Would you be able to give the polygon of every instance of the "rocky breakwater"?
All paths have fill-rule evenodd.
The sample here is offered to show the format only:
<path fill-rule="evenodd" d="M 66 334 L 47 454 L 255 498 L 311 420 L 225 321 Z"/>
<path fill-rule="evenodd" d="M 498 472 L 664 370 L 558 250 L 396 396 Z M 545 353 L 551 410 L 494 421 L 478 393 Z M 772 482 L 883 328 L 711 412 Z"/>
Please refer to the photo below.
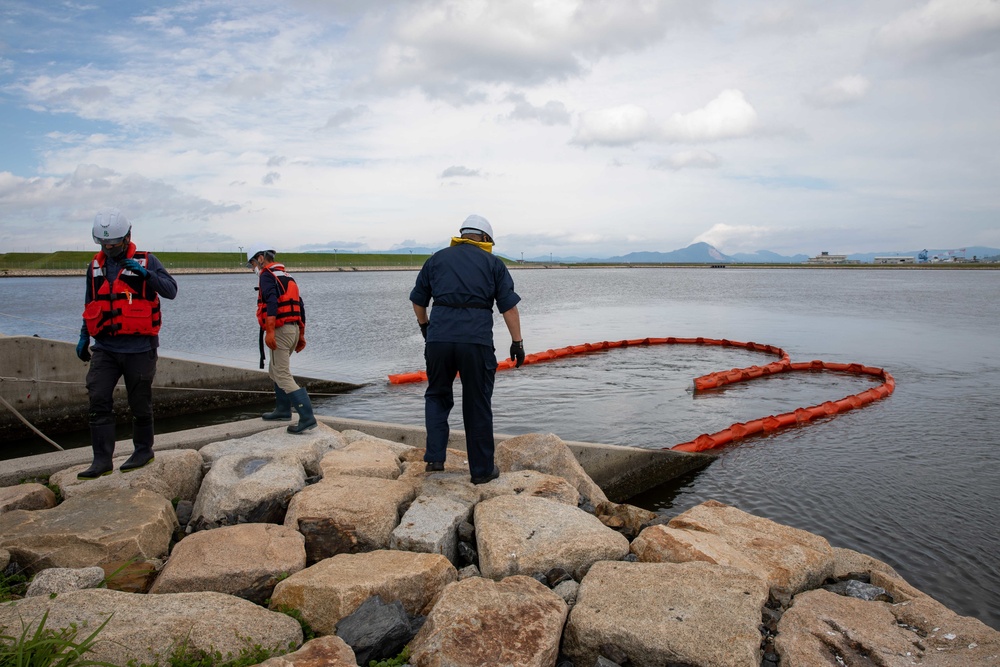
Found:
<path fill-rule="evenodd" d="M 534 434 L 513 438 L 498 445 L 499 480 L 472 486 L 464 452 L 450 450 L 444 472 L 425 473 L 421 450 L 354 431 L 337 432 L 322 425 L 302 436 L 288 435 L 280 428 L 191 450 L 161 451 L 147 468 L 83 483 L 75 479 L 81 465 L 54 474 L 48 482 L 63 498 L 37 482 L 0 489 L 0 568 L 32 576 L 22 599 L 0 605 L 0 635 L 17 636 L 46 618 L 47 627 L 103 628 L 88 657 L 118 665 L 167 663 L 176 653 L 268 657 L 265 665 L 353 665 L 394 656 L 408 645 L 410 664 L 420 666 L 735 666 L 899 665 L 960 666 L 1000 664 L 1000 633 L 971 618 L 959 616 L 909 585 L 886 564 L 857 552 L 831 547 L 824 538 L 709 501 L 671 518 L 608 500 L 558 437 Z"/>

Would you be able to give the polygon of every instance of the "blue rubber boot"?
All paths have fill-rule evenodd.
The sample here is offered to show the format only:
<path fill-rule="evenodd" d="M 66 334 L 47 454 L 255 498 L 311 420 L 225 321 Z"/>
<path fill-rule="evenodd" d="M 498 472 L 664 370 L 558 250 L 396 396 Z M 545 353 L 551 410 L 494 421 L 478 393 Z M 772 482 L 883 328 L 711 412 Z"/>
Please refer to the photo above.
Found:
<path fill-rule="evenodd" d="M 287 432 L 297 434 L 316 427 L 317 422 L 314 416 L 310 399 L 305 388 L 300 388 L 288 395 L 291 401 L 292 406 L 299 415 L 299 419 L 298 423 L 287 427 Z"/>
<path fill-rule="evenodd" d="M 276 383 L 274 386 L 276 401 L 276 406 L 274 410 L 262 415 L 262 419 L 266 421 L 290 421 L 292 417 L 292 407 L 291 400 L 286 392 L 280 388 Z"/>

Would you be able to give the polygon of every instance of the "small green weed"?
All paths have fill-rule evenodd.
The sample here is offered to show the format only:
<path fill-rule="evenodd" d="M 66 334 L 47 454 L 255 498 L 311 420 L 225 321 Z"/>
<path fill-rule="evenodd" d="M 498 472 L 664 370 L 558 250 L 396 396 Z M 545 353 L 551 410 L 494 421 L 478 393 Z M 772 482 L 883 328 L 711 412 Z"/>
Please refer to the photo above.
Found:
<path fill-rule="evenodd" d="M 401 667 L 409 662 L 410 654 L 409 646 L 405 646 L 399 655 L 393 658 L 380 661 L 370 660 L 367 667 Z"/>
<path fill-rule="evenodd" d="M 172 652 L 165 660 L 161 659 L 152 664 L 137 664 L 135 660 L 128 662 L 128 667 L 247 667 L 258 664 L 274 656 L 283 654 L 288 651 L 276 649 L 267 649 L 257 644 L 251 644 L 247 639 L 247 647 L 243 649 L 235 657 L 230 651 L 223 655 L 221 651 L 215 650 L 206 651 L 192 648 L 189 643 L 189 638 L 185 638 Z"/>
<path fill-rule="evenodd" d="M 77 642 L 78 629 L 74 623 L 66 628 L 56 630 L 44 628 L 49 614 L 46 610 L 34 632 L 29 635 L 30 625 L 22 623 L 22 631 L 19 637 L 2 634 L 8 628 L 0 628 L 0 667 L 81 667 L 92 666 L 115 667 L 109 663 L 91 660 L 84 656 L 92 649 L 97 636 L 104 628 L 110 620 L 110 616 L 88 636 Z"/>
<path fill-rule="evenodd" d="M 7 602 L 13 600 L 20 599 L 25 595 L 30 578 L 21 571 L 13 574 L 8 574 L 4 571 L 0 571 L 0 602 Z"/>
<path fill-rule="evenodd" d="M 302 629 L 304 638 L 304 642 L 315 638 L 318 636 L 308 623 L 302 616 L 300 610 L 282 606 L 280 606 L 274 610 L 285 614 L 298 621 Z"/>

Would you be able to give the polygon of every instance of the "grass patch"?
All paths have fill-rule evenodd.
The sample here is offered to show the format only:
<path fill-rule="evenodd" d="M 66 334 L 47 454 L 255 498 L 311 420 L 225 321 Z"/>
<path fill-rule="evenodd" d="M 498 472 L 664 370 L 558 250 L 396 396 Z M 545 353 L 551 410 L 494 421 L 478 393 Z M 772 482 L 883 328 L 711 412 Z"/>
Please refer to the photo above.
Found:
<path fill-rule="evenodd" d="M 429 258 L 429 254 L 325 253 L 279 253 L 276 260 L 286 265 L 292 273 L 297 268 L 347 269 L 353 267 L 365 268 L 388 267 L 411 267 L 417 270 Z M 0 254 L 0 269 L 29 269 L 40 270 L 63 269 L 78 269 L 82 275 L 96 251 L 59 251 L 51 253 L 10 253 Z M 151 250 L 168 270 L 175 268 L 198 269 L 245 269 L 245 255 L 238 252 L 185 252 L 159 251 Z M 505 264 L 513 265 L 517 262 L 501 257 Z"/>
<path fill-rule="evenodd" d="M 224 655 L 218 650 L 205 651 L 191 648 L 186 638 L 185 641 L 178 645 L 165 660 L 161 659 L 152 664 L 144 663 L 140 664 L 133 660 L 128 662 L 128 667 L 247 667 L 258 664 L 274 656 L 283 654 L 287 652 L 279 649 L 267 649 L 257 644 L 249 645 L 236 655 L 229 652 Z M 292 644 L 289 649 L 295 648 Z"/>
<path fill-rule="evenodd" d="M 92 660 L 84 656 L 91 650 L 98 635 L 110 621 L 111 615 L 102 624 L 86 637 L 77 642 L 78 629 L 75 623 L 66 628 L 55 630 L 45 627 L 48 616 L 47 610 L 33 633 L 29 633 L 30 625 L 24 625 L 19 637 L 3 634 L 7 629 L 0 629 L 0 667 L 81 667 L 92 666 L 115 667 L 109 663 Z"/>
<path fill-rule="evenodd" d="M 409 662 L 410 654 L 409 646 L 405 646 L 398 656 L 388 659 L 380 661 L 370 660 L 367 667 L 401 667 Z"/>
<path fill-rule="evenodd" d="M 300 624 L 303 633 L 304 643 L 319 636 L 317 634 L 303 617 L 300 610 L 283 606 L 280 606 L 273 610 L 284 614 L 294 619 Z"/>
<path fill-rule="evenodd" d="M 7 570 L 0 572 L 0 603 L 16 600 L 23 598 L 31 578 L 20 570 L 11 573 L 12 567 L 8 567 Z"/>

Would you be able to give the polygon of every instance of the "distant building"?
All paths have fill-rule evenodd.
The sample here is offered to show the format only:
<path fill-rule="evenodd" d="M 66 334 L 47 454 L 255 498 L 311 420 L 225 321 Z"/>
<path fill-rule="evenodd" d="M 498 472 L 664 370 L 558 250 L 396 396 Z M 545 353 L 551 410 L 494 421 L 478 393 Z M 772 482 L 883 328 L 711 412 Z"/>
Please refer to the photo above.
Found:
<path fill-rule="evenodd" d="M 873 258 L 873 263 L 876 264 L 888 265 L 909 264 L 916 264 L 916 258 L 912 256 L 889 256 L 877 257 L 879 256 Z"/>
<path fill-rule="evenodd" d="M 846 255 L 832 255 L 825 251 L 824 251 L 819 255 L 808 259 L 805 263 L 815 265 L 838 265 L 861 264 L 860 260 L 849 260 Z"/>

